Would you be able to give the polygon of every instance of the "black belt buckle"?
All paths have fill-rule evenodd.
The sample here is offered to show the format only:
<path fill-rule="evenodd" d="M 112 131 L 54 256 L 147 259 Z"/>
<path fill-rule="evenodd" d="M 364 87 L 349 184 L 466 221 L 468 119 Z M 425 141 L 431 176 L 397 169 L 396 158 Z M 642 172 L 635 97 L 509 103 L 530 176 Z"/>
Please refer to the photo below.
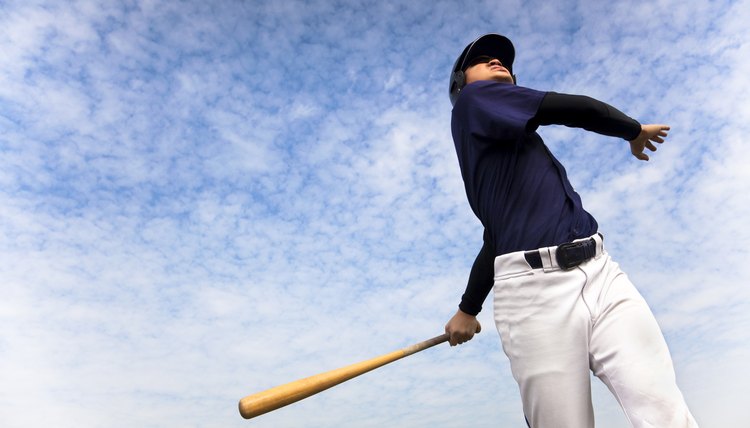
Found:
<path fill-rule="evenodd" d="M 595 254 L 595 250 L 591 251 L 592 242 L 595 247 L 595 243 L 591 240 L 560 244 L 557 248 L 556 255 L 557 264 L 564 270 L 569 270 L 592 258 Z"/>

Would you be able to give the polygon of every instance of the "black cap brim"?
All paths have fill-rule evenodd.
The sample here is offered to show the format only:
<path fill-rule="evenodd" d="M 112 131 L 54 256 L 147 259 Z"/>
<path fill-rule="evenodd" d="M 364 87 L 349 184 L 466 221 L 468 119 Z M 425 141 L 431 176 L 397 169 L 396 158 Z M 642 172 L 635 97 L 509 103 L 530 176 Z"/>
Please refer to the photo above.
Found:
<path fill-rule="evenodd" d="M 508 70 L 512 73 L 512 67 L 515 56 L 515 50 L 511 41 L 506 37 L 499 34 L 492 33 L 481 36 L 468 46 L 461 60 L 460 69 L 463 71 L 473 58 L 484 55 L 499 59 Z"/>

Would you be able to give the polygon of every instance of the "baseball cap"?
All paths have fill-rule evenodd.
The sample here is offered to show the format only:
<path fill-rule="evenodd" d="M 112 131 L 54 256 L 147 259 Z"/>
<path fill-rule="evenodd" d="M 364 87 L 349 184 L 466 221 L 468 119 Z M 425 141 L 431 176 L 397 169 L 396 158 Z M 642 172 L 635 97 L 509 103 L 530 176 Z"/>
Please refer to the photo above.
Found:
<path fill-rule="evenodd" d="M 499 59 L 505 68 L 513 75 L 513 63 L 515 56 L 515 50 L 511 40 L 502 35 L 494 33 L 490 33 L 481 36 L 466 46 L 462 53 L 455 62 L 451 73 L 449 85 L 449 94 L 452 104 L 455 104 L 459 93 L 465 85 L 465 79 L 464 72 L 474 58 L 481 56 L 488 56 Z"/>

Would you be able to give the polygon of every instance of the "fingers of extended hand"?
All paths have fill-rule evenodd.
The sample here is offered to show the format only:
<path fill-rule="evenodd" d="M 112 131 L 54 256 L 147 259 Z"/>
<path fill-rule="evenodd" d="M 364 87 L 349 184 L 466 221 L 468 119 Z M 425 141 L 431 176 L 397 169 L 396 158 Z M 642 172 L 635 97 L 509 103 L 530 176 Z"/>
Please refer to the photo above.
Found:
<path fill-rule="evenodd" d="M 666 131 L 670 130 L 670 126 L 665 124 L 650 124 L 648 125 L 644 125 L 643 128 L 649 128 L 653 130 Z"/>
<path fill-rule="evenodd" d="M 633 156 L 640 160 L 648 160 L 648 156 L 643 153 L 645 147 L 645 143 L 642 138 L 639 138 L 634 140 L 630 141 L 631 152 Z M 645 141 L 649 141 L 646 139 Z"/>
<path fill-rule="evenodd" d="M 644 161 L 648 161 L 649 159 L 648 154 L 647 156 L 644 152 L 643 154 L 643 148 L 640 148 L 640 150 L 636 150 L 635 146 L 631 150 L 631 154 L 632 152 L 633 156 L 640 160 Z"/>
<path fill-rule="evenodd" d="M 661 142 L 667 137 L 670 127 L 666 125 L 656 125 L 650 128 L 648 133 L 649 137 L 652 141 Z"/>

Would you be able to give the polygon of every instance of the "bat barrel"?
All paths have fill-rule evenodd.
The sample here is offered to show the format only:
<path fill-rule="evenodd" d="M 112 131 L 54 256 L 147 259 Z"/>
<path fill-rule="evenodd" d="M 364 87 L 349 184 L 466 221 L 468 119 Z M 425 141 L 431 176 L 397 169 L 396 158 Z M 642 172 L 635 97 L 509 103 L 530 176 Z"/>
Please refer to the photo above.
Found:
<path fill-rule="evenodd" d="M 246 420 L 269 412 L 311 396 L 367 372 L 399 359 L 444 342 L 448 340 L 448 335 L 444 334 L 406 348 L 371 359 L 295 381 L 244 397 L 239 402 L 239 412 Z"/>

